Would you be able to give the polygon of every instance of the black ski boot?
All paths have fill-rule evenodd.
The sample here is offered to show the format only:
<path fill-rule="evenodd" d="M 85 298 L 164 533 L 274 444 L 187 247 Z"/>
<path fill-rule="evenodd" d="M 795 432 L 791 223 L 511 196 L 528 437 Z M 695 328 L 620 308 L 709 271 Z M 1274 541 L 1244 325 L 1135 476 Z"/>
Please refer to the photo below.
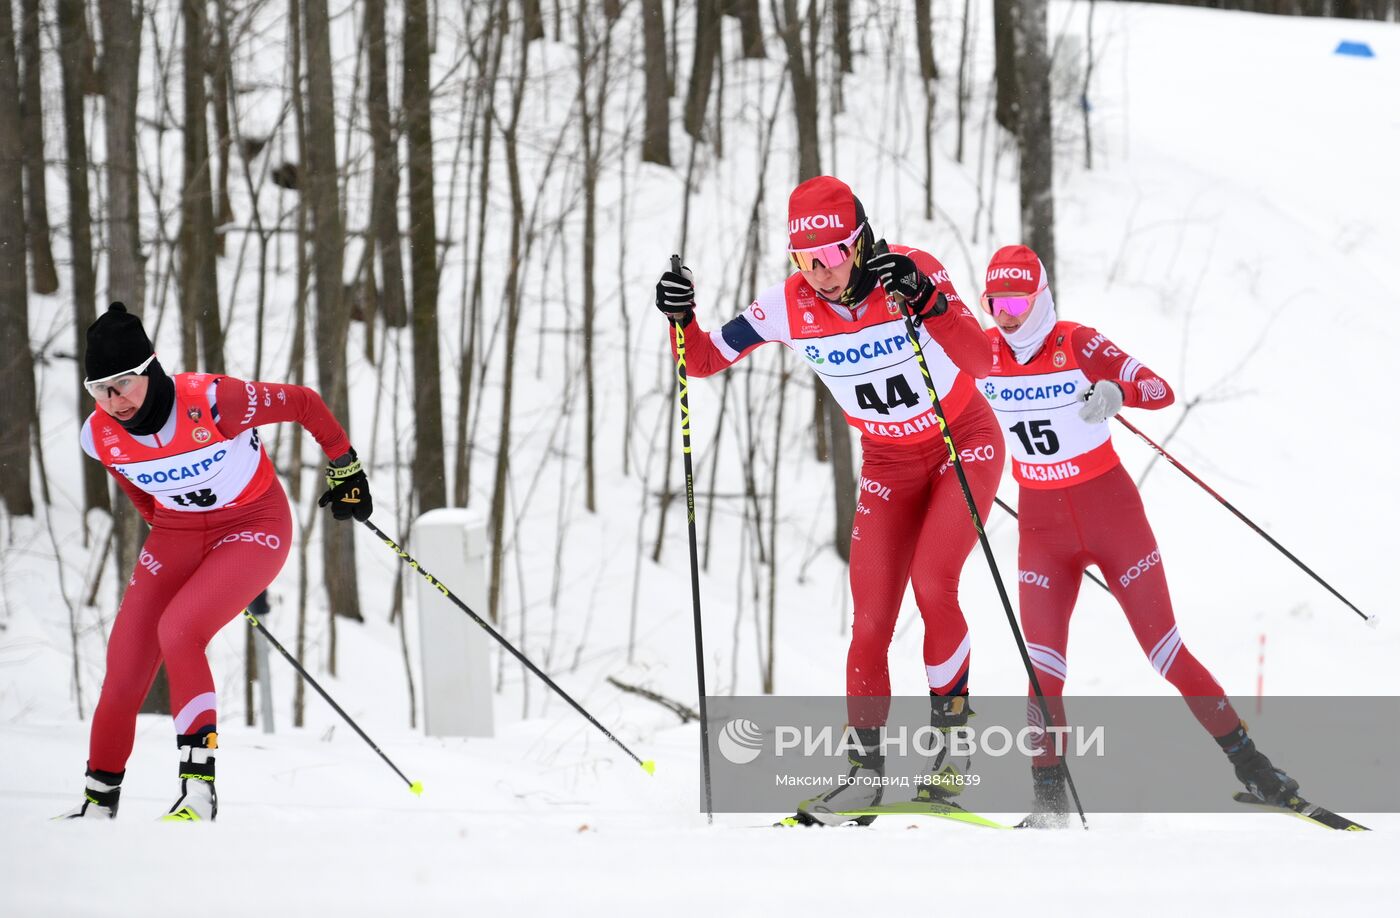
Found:
<path fill-rule="evenodd" d="M 1032 766 L 1032 779 L 1035 803 L 1035 809 L 1019 824 L 1019 828 L 1055 829 L 1068 827 L 1068 812 L 1067 785 L 1063 764 L 1057 763 L 1050 766 Z"/>
<path fill-rule="evenodd" d="M 118 811 L 120 792 L 120 784 L 124 776 L 124 772 L 112 773 L 89 767 L 86 772 L 86 780 L 84 800 L 79 806 L 72 810 L 53 818 L 58 819 L 101 818 L 114 819 Z"/>
<path fill-rule="evenodd" d="M 970 756 L 950 756 L 949 748 L 953 733 L 961 728 L 966 727 L 973 712 L 967 695 L 940 696 L 930 693 L 930 726 L 942 735 L 940 746 L 920 784 L 914 799 L 919 802 L 939 802 L 948 803 L 964 789 L 970 770 Z"/>
<path fill-rule="evenodd" d="M 1268 757 L 1258 750 L 1243 723 L 1233 731 L 1216 739 L 1233 766 L 1237 777 L 1250 794 L 1267 804 L 1286 805 L 1296 796 L 1299 788 L 1298 782 L 1272 764 Z"/>
<path fill-rule="evenodd" d="M 795 815 L 781 820 L 777 826 L 815 826 L 868 825 L 874 821 L 875 815 L 848 816 L 843 813 L 881 804 L 883 798 L 885 758 L 881 750 L 881 728 L 856 728 L 855 735 L 862 749 L 849 752 L 848 759 L 851 767 L 843 783 L 827 793 L 800 802 Z"/>
<path fill-rule="evenodd" d="M 217 814 L 217 796 L 214 785 L 215 765 L 213 750 L 217 749 L 217 734 L 211 726 L 197 733 L 177 736 L 177 743 L 181 756 L 179 771 L 181 786 L 180 796 L 162 821 L 214 821 Z"/>

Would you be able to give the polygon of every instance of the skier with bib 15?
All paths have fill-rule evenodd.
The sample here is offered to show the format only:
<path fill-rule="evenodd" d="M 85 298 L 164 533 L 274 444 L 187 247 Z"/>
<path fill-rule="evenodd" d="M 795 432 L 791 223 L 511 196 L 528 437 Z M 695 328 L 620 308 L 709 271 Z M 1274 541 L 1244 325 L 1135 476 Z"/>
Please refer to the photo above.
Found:
<path fill-rule="evenodd" d="M 366 476 L 343 428 L 313 389 L 294 385 L 243 381 L 224 374 L 165 374 L 139 319 L 116 302 L 88 328 L 84 384 L 98 406 L 81 427 L 81 448 L 109 471 L 151 528 L 129 581 L 108 642 L 105 677 L 91 728 L 84 800 L 67 818 L 115 818 L 122 781 L 133 744 L 137 713 L 163 660 L 167 671 L 179 759 L 180 794 L 165 819 L 190 821 L 213 820 L 217 815 L 214 751 L 217 747 L 216 694 L 205 650 L 210 639 L 269 585 L 289 555 L 292 525 L 287 498 L 259 438 L 258 425 L 292 421 L 307 429 L 330 460 L 326 473 L 329 489 L 319 499 L 339 519 L 368 520 L 373 507 Z"/>
<path fill-rule="evenodd" d="M 989 264 L 981 304 L 996 326 L 985 331 L 992 346 L 992 363 L 983 389 L 1004 431 L 1019 492 L 1019 595 L 1022 624 L 1029 654 L 1055 725 L 1064 725 L 1063 694 L 1069 621 L 1086 566 L 1097 564 L 1155 670 L 1181 693 L 1192 713 L 1223 749 L 1242 784 L 1263 803 L 1285 803 L 1298 789 L 1297 783 L 1258 750 L 1217 681 L 1184 645 L 1176 624 L 1161 556 L 1137 489 L 1113 450 L 1108 421 L 1124 407 L 1152 410 L 1168 407 L 1175 398 L 1167 382 L 1093 328 L 1058 318 L 1045 267 L 1031 248 L 1017 244 L 997 250 Z M 1067 811 L 1064 769 L 1052 743 L 1044 744 L 1032 767 L 1037 809 L 1027 823 L 1034 826 L 1062 825 Z M 1036 702 L 1027 707 L 1033 723 L 1044 718 Z"/>
<path fill-rule="evenodd" d="M 686 330 L 687 370 L 692 378 L 717 374 L 769 341 L 781 343 L 806 360 L 861 435 L 863 459 L 848 570 L 855 614 L 846 668 L 847 714 L 861 748 L 850 755 L 851 780 L 832 793 L 803 802 L 791 823 L 838 824 L 849 821 L 838 812 L 878 802 L 884 762 L 879 736 L 889 708 L 888 650 L 906 587 L 911 581 L 924 624 L 923 656 L 931 700 L 931 725 L 946 731 L 966 724 L 970 638 L 957 595 L 961 571 L 977 536 L 904 323 L 909 311 L 980 513 L 990 510 L 1002 464 L 1002 434 L 974 381 L 990 368 L 990 346 L 975 318 L 956 293 L 943 266 L 929 253 L 903 245 L 878 246 L 862 205 L 845 183 L 826 175 L 799 184 L 789 199 L 788 252 L 795 273 L 763 291 L 745 311 L 708 334 L 695 317 L 695 289 L 688 269 L 667 271 L 656 285 L 657 308 Z"/>

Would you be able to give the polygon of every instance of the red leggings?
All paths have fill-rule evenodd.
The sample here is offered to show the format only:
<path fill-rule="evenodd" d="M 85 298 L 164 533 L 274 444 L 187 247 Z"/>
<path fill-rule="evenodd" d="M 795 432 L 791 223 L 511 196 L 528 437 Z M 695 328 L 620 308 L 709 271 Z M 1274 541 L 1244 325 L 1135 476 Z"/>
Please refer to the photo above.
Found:
<path fill-rule="evenodd" d="M 108 643 L 106 674 L 91 728 L 89 768 L 122 773 L 132 748 L 137 714 L 163 659 L 169 680 L 171 708 L 177 734 L 189 734 L 216 723 L 216 695 L 205 649 L 212 636 L 246 607 L 277 576 L 289 553 L 292 528 L 290 509 L 280 484 L 275 481 L 266 492 L 245 506 L 201 513 L 159 510 L 132 575 Z"/>
<path fill-rule="evenodd" d="M 1217 682 L 1184 645 L 1176 625 L 1161 556 L 1137 489 L 1122 465 L 1088 481 L 1058 489 L 1019 489 L 1019 595 L 1022 624 L 1031 659 L 1054 723 L 1064 725 L 1063 687 L 1067 672 L 1066 652 L 1069 622 L 1086 566 L 1097 565 L 1150 662 L 1184 697 L 1194 716 L 1212 736 L 1222 736 L 1241 722 Z M 1036 757 L 1037 765 L 1052 765 L 1057 758 L 1048 743 L 1047 754 Z M 1034 698 L 1027 713 L 1033 724 L 1044 719 Z"/>
<path fill-rule="evenodd" d="M 912 580 L 915 598 L 924 622 L 923 655 L 931 691 L 943 695 L 960 693 L 966 690 L 970 655 L 969 633 L 958 599 L 960 573 L 977 539 L 963 491 L 942 437 L 911 444 L 862 439 L 864 458 L 851 548 L 850 580 L 854 603 L 854 623 L 847 663 L 848 718 L 853 726 L 878 726 L 886 720 L 890 690 L 888 651 L 907 585 Z M 1003 437 L 990 407 L 979 395 L 950 426 L 978 510 L 984 519 L 991 507 L 1003 464 Z"/>

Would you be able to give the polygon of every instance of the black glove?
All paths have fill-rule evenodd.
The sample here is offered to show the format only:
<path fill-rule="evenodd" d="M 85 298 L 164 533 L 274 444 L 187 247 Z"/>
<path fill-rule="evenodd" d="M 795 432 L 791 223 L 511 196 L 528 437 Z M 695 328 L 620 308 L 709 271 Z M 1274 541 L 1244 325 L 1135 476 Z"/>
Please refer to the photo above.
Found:
<path fill-rule="evenodd" d="M 323 507 L 330 505 L 334 519 L 365 521 L 372 515 L 373 504 L 366 476 L 356 454 L 353 449 L 331 462 L 326 469 L 326 478 L 329 489 L 319 497 L 318 506 Z"/>
<path fill-rule="evenodd" d="M 673 268 L 662 275 L 656 286 L 656 306 L 672 322 L 684 328 L 693 319 L 695 302 L 693 276 L 689 268 L 681 267 L 677 270 Z"/>
<path fill-rule="evenodd" d="M 900 297 L 906 314 L 916 326 L 946 312 L 948 304 L 943 292 L 937 292 L 931 280 L 919 270 L 913 259 L 906 255 L 889 252 L 884 240 L 880 240 L 875 247 L 875 253 L 867 266 L 877 274 L 886 293 Z"/>

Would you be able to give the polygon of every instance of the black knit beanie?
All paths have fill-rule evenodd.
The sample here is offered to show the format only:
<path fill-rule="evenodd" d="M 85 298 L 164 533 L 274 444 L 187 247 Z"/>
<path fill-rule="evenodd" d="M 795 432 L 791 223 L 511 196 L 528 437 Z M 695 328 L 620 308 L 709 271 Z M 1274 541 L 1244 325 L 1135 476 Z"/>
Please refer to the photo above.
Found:
<path fill-rule="evenodd" d="M 84 368 L 87 380 L 101 379 L 136 368 L 153 355 L 153 347 L 138 317 L 128 313 L 123 303 L 114 301 L 102 316 L 89 326 L 86 335 L 87 345 Z M 168 419 L 174 400 L 174 385 L 157 360 L 153 360 L 142 373 L 150 379 L 145 400 L 135 415 L 127 421 L 119 421 L 128 432 L 139 435 L 150 435 L 158 432 Z"/>
<path fill-rule="evenodd" d="M 153 354 L 153 347 L 138 317 L 128 313 L 123 303 L 113 302 L 107 311 L 88 327 L 86 334 L 87 344 L 84 369 L 87 379 L 92 380 L 105 378 L 137 367 Z"/>

